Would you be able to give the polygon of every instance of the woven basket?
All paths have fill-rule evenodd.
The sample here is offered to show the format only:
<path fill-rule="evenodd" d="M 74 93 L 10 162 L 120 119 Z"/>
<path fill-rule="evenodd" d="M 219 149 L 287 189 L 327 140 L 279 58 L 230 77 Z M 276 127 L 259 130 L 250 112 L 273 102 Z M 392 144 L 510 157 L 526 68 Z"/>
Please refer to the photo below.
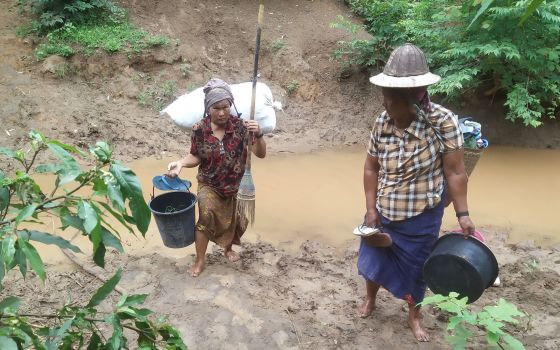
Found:
<path fill-rule="evenodd" d="M 485 149 L 477 149 L 465 148 L 464 151 L 464 159 L 465 169 L 468 176 L 470 176 L 474 169 L 484 150 Z"/>

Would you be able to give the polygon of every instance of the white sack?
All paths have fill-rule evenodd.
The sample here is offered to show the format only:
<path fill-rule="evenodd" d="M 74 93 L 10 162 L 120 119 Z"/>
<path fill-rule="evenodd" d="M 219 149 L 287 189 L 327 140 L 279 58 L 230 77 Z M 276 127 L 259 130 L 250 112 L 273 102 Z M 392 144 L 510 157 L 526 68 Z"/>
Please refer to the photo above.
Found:
<path fill-rule="evenodd" d="M 190 128 L 197 122 L 203 118 L 204 110 L 204 94 L 202 87 L 187 94 L 182 95 L 160 112 L 166 114 L 178 125 L 184 128 Z M 281 103 L 273 100 L 272 93 L 270 89 L 266 84 L 257 82 L 256 90 L 255 113 L 255 120 L 257 120 L 263 133 L 269 133 L 274 130 L 276 123 L 276 117 L 275 110 L 281 110 Z M 243 119 L 249 120 L 250 115 L 252 92 L 252 82 L 236 84 L 230 85 L 234 98 L 234 104 Z M 236 110 L 233 105 L 231 109 L 231 114 L 235 115 Z"/>

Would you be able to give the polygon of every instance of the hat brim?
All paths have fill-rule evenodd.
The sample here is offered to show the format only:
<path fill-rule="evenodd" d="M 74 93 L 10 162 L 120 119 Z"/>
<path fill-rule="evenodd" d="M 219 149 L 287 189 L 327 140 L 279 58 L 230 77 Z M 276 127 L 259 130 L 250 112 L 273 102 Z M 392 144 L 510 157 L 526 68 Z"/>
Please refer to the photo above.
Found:
<path fill-rule="evenodd" d="M 420 75 L 415 76 L 403 77 L 396 77 L 387 75 L 383 73 L 381 73 L 374 76 L 370 77 L 370 82 L 375 85 L 383 87 L 396 88 L 406 88 L 419 87 L 431 85 L 436 83 L 440 81 L 441 77 L 437 75 L 432 73 L 428 73 Z"/>

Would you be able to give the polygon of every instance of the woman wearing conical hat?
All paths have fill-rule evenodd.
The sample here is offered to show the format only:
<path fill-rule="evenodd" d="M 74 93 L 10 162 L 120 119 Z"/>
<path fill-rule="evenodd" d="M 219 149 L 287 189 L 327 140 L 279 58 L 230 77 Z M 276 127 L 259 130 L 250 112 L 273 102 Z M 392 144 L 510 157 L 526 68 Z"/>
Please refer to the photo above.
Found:
<path fill-rule="evenodd" d="M 395 49 L 391 54 L 383 72 L 370 78 L 372 83 L 382 88 L 384 112 L 378 117 L 372 129 L 364 170 L 364 188 L 366 200 L 365 222 L 367 226 L 380 228 L 382 232 L 361 240 L 358 261 L 358 272 L 365 278 L 367 295 L 358 312 L 361 317 L 372 315 L 378 290 L 382 286 L 398 298 L 406 300 L 409 306 L 408 323 L 416 339 L 420 341 L 429 341 L 428 335 L 420 323 L 420 308 L 416 305 L 423 300 L 426 288 L 422 275 L 422 267 L 438 237 L 444 209 L 445 193 L 450 194 L 460 227 L 466 235 L 473 234 L 475 227 L 469 216 L 467 200 L 467 177 L 463 161 L 463 140 L 456 115 L 449 110 L 430 101 L 426 87 L 439 82 L 440 76 L 430 73 L 424 53 L 417 46 L 406 44 Z M 443 191 L 446 185 L 449 191 Z"/>

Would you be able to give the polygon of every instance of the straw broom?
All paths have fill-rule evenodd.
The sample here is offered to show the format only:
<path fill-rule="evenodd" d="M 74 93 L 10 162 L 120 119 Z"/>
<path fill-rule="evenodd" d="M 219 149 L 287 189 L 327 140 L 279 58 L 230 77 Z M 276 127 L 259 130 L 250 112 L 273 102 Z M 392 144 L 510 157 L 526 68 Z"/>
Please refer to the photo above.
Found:
<path fill-rule="evenodd" d="M 237 195 L 237 210 L 240 215 L 248 219 L 250 224 L 253 225 L 255 220 L 255 188 L 251 172 L 251 159 L 253 134 L 252 131 L 249 135 L 247 157 L 245 170 Z M 252 86 L 252 95 L 250 115 L 250 119 L 254 121 L 255 113 L 256 89 L 257 80 L 258 62 L 260 47 L 260 41 L 264 10 L 264 5 L 260 4 L 259 8 L 256 41 Z"/>

